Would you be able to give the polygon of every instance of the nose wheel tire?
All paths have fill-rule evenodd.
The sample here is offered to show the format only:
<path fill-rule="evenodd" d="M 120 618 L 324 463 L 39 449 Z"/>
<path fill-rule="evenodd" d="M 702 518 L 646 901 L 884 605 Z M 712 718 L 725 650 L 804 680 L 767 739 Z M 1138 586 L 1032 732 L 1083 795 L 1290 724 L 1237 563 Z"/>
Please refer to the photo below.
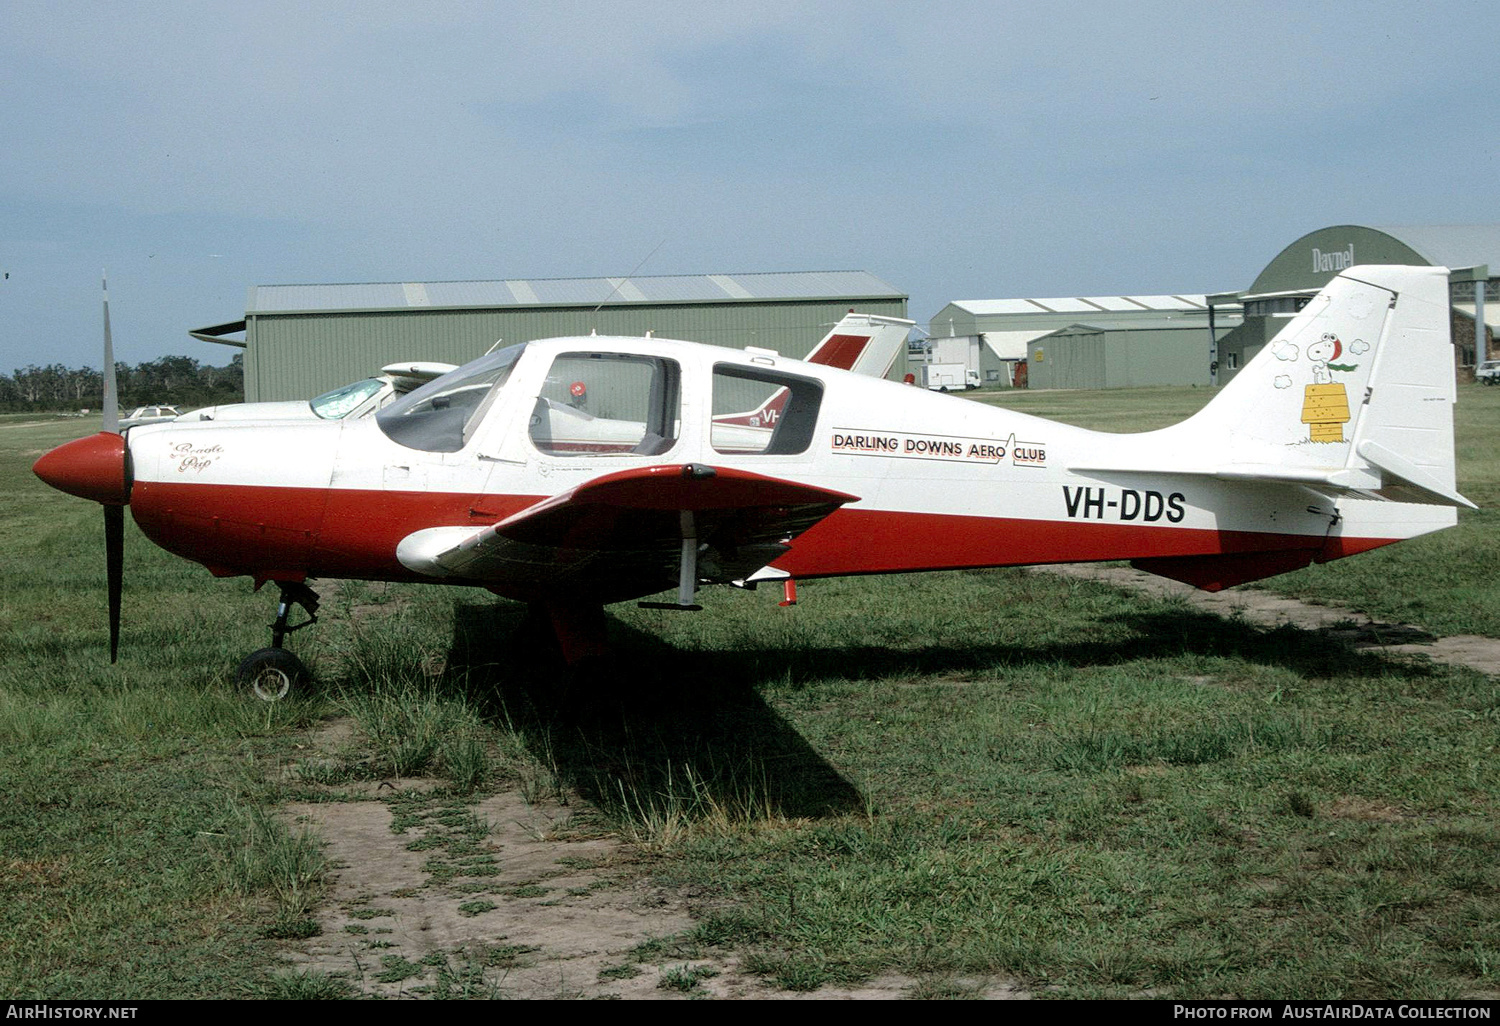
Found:
<path fill-rule="evenodd" d="M 269 702 L 278 701 L 287 695 L 293 686 L 302 684 L 307 678 L 306 668 L 296 656 L 282 648 L 270 647 L 255 651 L 245 658 L 236 671 L 236 681 L 239 686 L 248 688 L 261 700 Z"/>

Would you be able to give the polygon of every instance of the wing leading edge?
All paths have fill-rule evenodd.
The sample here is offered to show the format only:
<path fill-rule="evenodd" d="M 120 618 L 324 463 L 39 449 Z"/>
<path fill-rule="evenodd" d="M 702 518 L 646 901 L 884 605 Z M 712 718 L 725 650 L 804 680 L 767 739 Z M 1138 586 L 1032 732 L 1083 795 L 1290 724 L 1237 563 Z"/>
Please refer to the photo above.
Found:
<path fill-rule="evenodd" d="M 438 527 L 419 530 L 400 541 L 396 556 L 406 568 L 429 577 L 497 585 L 503 594 L 519 596 L 587 592 L 589 597 L 607 603 L 653 593 L 680 583 L 687 565 L 694 579 L 719 583 L 745 578 L 789 549 L 791 540 L 857 496 L 739 470 L 695 464 L 675 464 L 622 471 L 597 477 L 476 532 L 472 527 Z"/>

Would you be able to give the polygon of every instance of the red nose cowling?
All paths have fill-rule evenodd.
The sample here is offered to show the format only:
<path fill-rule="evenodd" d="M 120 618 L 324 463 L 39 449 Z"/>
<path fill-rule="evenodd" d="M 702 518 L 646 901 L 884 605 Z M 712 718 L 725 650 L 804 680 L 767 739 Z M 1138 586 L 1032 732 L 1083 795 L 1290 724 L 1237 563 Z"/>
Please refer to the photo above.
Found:
<path fill-rule="evenodd" d="M 33 470 L 44 482 L 61 491 L 108 505 L 125 505 L 129 502 L 130 485 L 127 477 L 125 440 L 121 434 L 109 432 L 100 433 L 70 442 L 48 452 L 35 462 Z"/>

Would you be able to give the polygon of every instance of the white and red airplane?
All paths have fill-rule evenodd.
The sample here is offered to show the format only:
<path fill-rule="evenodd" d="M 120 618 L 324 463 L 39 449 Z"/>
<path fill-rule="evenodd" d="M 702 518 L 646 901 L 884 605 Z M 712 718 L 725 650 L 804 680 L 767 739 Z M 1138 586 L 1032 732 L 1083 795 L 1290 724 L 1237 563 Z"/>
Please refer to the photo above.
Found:
<path fill-rule="evenodd" d="M 293 604 L 315 614 L 314 577 L 476 585 L 544 609 L 570 662 L 601 652 L 605 605 L 677 587 L 671 608 L 694 609 L 699 585 L 783 582 L 822 577 L 1127 558 L 1144 569 L 1213 591 L 1452 526 L 1465 499 L 1456 492 L 1452 416 L 1455 392 L 1446 269 L 1362 265 L 1337 276 L 1201 412 L 1173 428 L 1136 434 L 1100 433 L 759 350 L 736 351 L 674 340 L 587 336 L 531 342 L 495 351 L 417 389 L 368 419 L 309 422 L 175 422 L 80 438 L 41 457 L 34 471 L 55 488 L 105 504 L 113 654 L 117 639 L 123 506 L 152 541 L 223 576 L 247 575 L 282 591 L 271 647 L 248 656 L 239 673 L 265 698 L 282 695 L 303 669 L 282 644 Z"/>

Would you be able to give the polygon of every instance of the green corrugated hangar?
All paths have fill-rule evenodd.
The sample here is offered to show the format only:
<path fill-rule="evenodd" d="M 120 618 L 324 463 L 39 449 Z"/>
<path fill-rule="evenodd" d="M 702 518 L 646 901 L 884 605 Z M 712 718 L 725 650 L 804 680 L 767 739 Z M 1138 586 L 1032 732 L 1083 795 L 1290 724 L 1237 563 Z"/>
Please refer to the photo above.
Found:
<path fill-rule="evenodd" d="M 1211 381 L 1208 350 L 1210 311 L 1203 295 L 1147 295 L 953 301 L 930 321 L 928 347 L 932 362 L 961 358 L 963 339 L 973 340 L 967 351 L 977 357 L 982 384 L 990 387 L 1024 383 L 1031 388 L 1106 388 L 1157 385 L 1207 385 Z M 1227 307 L 1216 312 L 1221 326 L 1237 326 L 1237 315 Z M 1024 360 L 1027 374 L 1018 381 L 1016 369 Z"/>
<path fill-rule="evenodd" d="M 1494 356 L 1493 333 L 1500 324 L 1500 277 L 1491 277 L 1492 270 L 1500 275 L 1500 225 L 1378 227 L 1338 225 L 1316 230 L 1290 244 L 1270 262 L 1247 290 L 1208 296 L 1211 306 L 1243 310 L 1243 323 L 1217 340 L 1220 384 L 1228 380 L 1253 357 L 1316 292 L 1341 271 L 1358 264 L 1406 264 L 1449 267 L 1455 359 L 1461 378 L 1472 378 L 1477 348 L 1480 361 Z M 1485 285 L 1477 301 L 1483 312 L 1476 312 L 1476 281 Z M 1482 323 L 1482 336 L 1476 336 L 1476 325 Z"/>
<path fill-rule="evenodd" d="M 260 401 L 307 398 L 377 372 L 381 366 L 398 361 L 469 362 L 502 340 L 507 344 L 567 335 L 655 335 L 740 348 L 757 345 L 800 359 L 848 311 L 905 318 L 908 296 L 866 271 L 833 271 L 561 279 L 254 286 L 249 289 L 244 320 L 191 331 L 195 338 L 244 348 L 245 400 Z M 226 337 L 244 331 L 243 342 Z"/>

